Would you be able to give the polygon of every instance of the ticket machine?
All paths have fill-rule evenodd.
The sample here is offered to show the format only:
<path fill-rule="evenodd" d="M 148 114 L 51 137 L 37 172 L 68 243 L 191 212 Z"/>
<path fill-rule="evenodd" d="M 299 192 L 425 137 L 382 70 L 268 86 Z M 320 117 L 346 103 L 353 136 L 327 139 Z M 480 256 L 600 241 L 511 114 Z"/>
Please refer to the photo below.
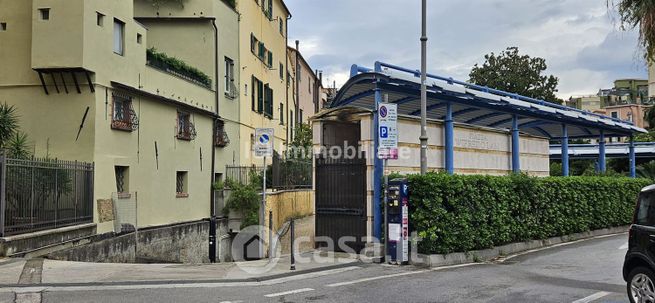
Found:
<path fill-rule="evenodd" d="M 387 211 L 387 237 L 388 241 L 387 249 L 388 263 L 397 264 L 407 264 L 409 260 L 409 189 L 408 180 L 404 178 L 389 180 L 386 205 Z"/>

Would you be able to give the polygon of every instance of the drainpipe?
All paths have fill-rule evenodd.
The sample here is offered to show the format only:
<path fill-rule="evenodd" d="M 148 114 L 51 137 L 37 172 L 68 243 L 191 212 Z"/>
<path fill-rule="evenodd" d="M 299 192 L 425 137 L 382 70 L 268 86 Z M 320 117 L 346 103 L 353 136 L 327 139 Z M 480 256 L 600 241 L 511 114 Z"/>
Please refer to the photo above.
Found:
<path fill-rule="evenodd" d="M 210 212 L 211 216 L 210 218 L 209 241 L 209 259 L 211 263 L 216 263 L 216 249 L 217 245 L 216 240 L 216 223 L 215 193 L 213 187 L 216 181 L 215 178 L 216 150 L 215 143 L 217 139 L 216 135 L 216 131 L 219 121 L 219 66 L 218 44 L 219 34 L 215 19 L 213 19 L 212 24 L 215 34 L 214 45 L 215 67 L 215 101 L 216 115 L 213 120 L 212 127 L 211 157 L 210 190 Z"/>
<path fill-rule="evenodd" d="M 287 16 L 286 20 L 285 29 L 285 64 L 284 85 L 286 93 L 285 108 L 285 114 L 287 118 L 286 121 L 287 125 L 286 130 L 286 142 L 288 147 L 289 141 L 290 126 L 289 119 L 289 114 L 288 114 L 290 110 L 289 105 L 289 95 L 287 83 L 288 79 L 289 71 L 288 64 L 289 66 L 288 49 L 288 26 L 291 16 Z"/>
<path fill-rule="evenodd" d="M 296 90 L 295 95 L 296 93 L 295 114 L 295 119 L 294 123 L 295 125 L 299 125 L 300 118 L 299 107 L 300 99 L 299 88 L 299 84 L 300 80 L 299 76 L 300 72 L 299 59 L 299 40 L 295 40 L 296 50 L 295 60 L 296 76 L 296 83 L 295 88 Z"/>

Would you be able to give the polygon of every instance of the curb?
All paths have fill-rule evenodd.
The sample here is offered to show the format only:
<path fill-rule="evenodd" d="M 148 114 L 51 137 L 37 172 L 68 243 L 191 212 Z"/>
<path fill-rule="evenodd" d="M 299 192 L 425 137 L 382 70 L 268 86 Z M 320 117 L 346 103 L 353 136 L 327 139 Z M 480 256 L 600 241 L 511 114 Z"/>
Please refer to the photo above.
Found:
<path fill-rule="evenodd" d="M 581 240 L 591 239 L 596 237 L 624 233 L 628 231 L 629 226 L 622 226 L 571 234 L 558 237 L 554 237 L 541 240 L 534 240 L 523 242 L 512 243 L 488 249 L 446 254 L 433 254 L 429 255 L 421 254 L 417 254 L 415 259 L 411 259 L 411 264 L 416 266 L 433 268 L 446 266 L 489 261 L 502 257 L 554 246 L 559 244 L 570 243 Z"/>
<path fill-rule="evenodd" d="M 188 280 L 155 280 L 133 281 L 92 282 L 86 283 L 51 283 L 29 284 L 0 284 L 0 288 L 23 288 L 46 287 L 73 287 L 96 286 L 115 286 L 148 285 L 184 284 L 199 284 L 203 283 L 210 284 L 237 283 L 256 283 L 305 274 L 315 273 L 325 271 L 349 267 L 356 266 L 361 266 L 365 264 L 360 260 L 352 262 L 333 265 L 317 268 L 307 269 L 261 277 L 257 277 L 238 279 L 210 279 Z"/>

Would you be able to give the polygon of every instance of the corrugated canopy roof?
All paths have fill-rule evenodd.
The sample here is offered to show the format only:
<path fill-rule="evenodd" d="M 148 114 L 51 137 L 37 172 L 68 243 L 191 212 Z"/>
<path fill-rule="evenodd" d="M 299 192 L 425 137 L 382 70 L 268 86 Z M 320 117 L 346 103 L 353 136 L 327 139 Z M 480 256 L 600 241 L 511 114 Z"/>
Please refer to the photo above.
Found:
<path fill-rule="evenodd" d="M 445 120 L 447 102 L 451 102 L 454 122 L 501 129 L 511 129 L 513 114 L 519 117 L 519 128 L 522 132 L 549 138 L 562 138 L 562 124 L 567 124 L 569 138 L 585 138 L 598 137 L 603 130 L 606 137 L 621 137 L 645 131 L 629 122 L 548 102 L 455 80 L 449 78 L 428 74 L 427 84 L 427 115 L 429 119 Z M 399 114 L 420 116 L 420 71 L 412 70 L 376 61 L 374 70 L 353 65 L 350 78 L 339 91 L 336 97 L 329 107 L 334 108 L 346 106 L 355 106 L 373 110 L 375 106 L 375 89 L 379 88 L 383 94 L 387 94 L 389 102 L 397 104 Z"/>

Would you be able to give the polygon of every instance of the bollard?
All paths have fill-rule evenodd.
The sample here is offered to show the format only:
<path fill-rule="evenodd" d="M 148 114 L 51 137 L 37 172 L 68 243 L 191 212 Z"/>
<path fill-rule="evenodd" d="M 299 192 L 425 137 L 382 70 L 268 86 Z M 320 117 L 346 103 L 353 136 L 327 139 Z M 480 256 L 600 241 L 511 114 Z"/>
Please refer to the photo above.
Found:
<path fill-rule="evenodd" d="M 294 225 L 295 219 L 291 219 L 290 226 L 290 243 L 291 247 L 290 252 L 290 261 L 291 263 L 290 270 L 295 270 L 295 263 L 294 248 L 295 228 L 295 223 Z"/>

